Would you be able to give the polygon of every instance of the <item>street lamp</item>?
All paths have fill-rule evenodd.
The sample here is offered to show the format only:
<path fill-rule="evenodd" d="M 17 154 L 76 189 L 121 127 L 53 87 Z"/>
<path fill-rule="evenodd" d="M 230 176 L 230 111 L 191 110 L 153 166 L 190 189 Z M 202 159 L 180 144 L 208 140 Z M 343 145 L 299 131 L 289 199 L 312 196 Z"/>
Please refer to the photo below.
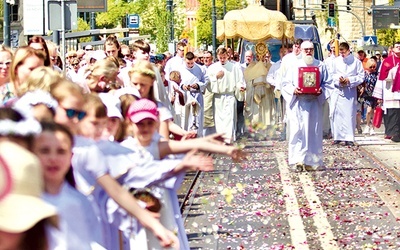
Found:
<path fill-rule="evenodd" d="M 170 15 L 169 14 L 169 19 L 170 35 L 170 42 L 173 43 L 174 41 L 174 33 L 173 16 L 173 0 L 167 0 L 167 9 Z"/>
<path fill-rule="evenodd" d="M 216 58 L 216 11 L 215 0 L 212 0 L 212 44 L 213 48 L 212 50 L 213 58 Z"/>

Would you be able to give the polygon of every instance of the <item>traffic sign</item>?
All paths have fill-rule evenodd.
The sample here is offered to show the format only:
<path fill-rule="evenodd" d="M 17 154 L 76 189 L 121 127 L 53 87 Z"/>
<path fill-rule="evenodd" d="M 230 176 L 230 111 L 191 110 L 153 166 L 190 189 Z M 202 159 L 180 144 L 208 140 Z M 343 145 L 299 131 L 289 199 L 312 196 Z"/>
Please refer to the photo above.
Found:
<path fill-rule="evenodd" d="M 336 23 L 335 18 L 331 17 L 328 17 L 327 22 L 328 20 L 327 24 L 328 22 L 328 27 L 336 27 Z"/>
<path fill-rule="evenodd" d="M 398 7 L 388 6 L 384 6 L 386 7 L 372 8 L 373 28 L 374 29 L 386 29 L 390 28 L 390 25 L 393 24 L 398 25 L 399 21 L 399 9 Z"/>
<path fill-rule="evenodd" d="M 364 45 L 376 45 L 378 44 L 377 40 L 377 36 L 365 36 L 363 37 Z"/>
<path fill-rule="evenodd" d="M 127 27 L 130 28 L 134 29 L 138 29 L 140 24 L 140 19 L 138 14 L 129 14 L 127 18 Z"/>

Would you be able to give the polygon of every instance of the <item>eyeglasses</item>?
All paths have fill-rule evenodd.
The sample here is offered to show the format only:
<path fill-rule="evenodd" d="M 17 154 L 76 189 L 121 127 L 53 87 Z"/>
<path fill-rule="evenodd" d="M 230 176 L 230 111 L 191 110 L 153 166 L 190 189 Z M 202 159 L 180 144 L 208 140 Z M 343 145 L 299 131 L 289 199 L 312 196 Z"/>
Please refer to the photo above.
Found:
<path fill-rule="evenodd" d="M 373 69 L 377 68 L 375 67 L 377 66 L 371 66 L 368 68 Z"/>
<path fill-rule="evenodd" d="M 64 108 L 60 106 L 62 108 L 66 111 L 66 114 L 69 119 L 73 119 L 76 116 L 79 121 L 81 120 L 86 116 L 86 112 L 74 109 Z"/>
<path fill-rule="evenodd" d="M 7 66 L 5 67 L 9 67 L 11 63 L 11 60 L 3 62 L 0 62 L 0 67 Z"/>
<path fill-rule="evenodd" d="M 79 65 L 79 63 L 73 63 L 75 64 L 71 64 L 73 67 L 74 65 L 74 67 Z"/>

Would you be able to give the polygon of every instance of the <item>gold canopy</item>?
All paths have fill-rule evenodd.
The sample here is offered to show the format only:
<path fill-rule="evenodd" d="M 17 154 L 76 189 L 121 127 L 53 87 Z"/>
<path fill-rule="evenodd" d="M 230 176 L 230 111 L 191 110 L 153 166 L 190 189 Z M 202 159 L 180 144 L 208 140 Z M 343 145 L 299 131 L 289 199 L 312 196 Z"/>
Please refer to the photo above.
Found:
<path fill-rule="evenodd" d="M 281 40 L 286 39 L 294 40 L 294 24 L 288 20 L 284 14 L 278 11 L 268 10 L 264 6 L 253 4 L 241 10 L 233 10 L 226 13 L 223 20 L 217 20 L 217 38 L 221 40 L 233 38 L 243 38 L 250 41 L 256 42 L 266 40 L 273 38 Z"/>

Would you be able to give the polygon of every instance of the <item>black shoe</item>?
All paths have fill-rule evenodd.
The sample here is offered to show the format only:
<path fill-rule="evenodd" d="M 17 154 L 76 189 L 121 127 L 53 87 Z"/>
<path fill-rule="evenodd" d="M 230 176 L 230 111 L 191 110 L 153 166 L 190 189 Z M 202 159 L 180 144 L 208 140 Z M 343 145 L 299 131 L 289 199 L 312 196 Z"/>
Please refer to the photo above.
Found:
<path fill-rule="evenodd" d="M 350 141 L 346 141 L 345 144 L 347 146 L 354 146 L 355 145 L 354 142 Z"/>
<path fill-rule="evenodd" d="M 400 136 L 398 135 L 396 135 L 392 137 L 391 140 L 391 141 L 396 142 L 400 142 Z"/>
<path fill-rule="evenodd" d="M 332 145 L 336 145 L 340 144 L 341 141 L 337 140 L 336 140 L 334 141 L 333 141 Z"/>
<path fill-rule="evenodd" d="M 304 170 L 304 164 L 302 163 L 297 163 L 294 167 L 293 172 L 298 173 L 303 172 Z"/>
<path fill-rule="evenodd" d="M 318 168 L 316 167 L 314 167 L 310 165 L 305 165 L 304 169 L 307 171 L 314 171 Z"/>

